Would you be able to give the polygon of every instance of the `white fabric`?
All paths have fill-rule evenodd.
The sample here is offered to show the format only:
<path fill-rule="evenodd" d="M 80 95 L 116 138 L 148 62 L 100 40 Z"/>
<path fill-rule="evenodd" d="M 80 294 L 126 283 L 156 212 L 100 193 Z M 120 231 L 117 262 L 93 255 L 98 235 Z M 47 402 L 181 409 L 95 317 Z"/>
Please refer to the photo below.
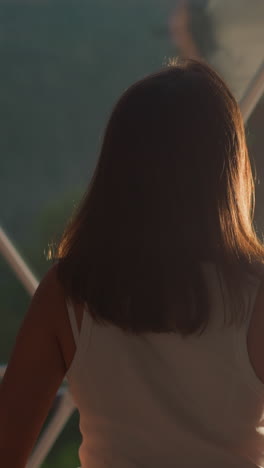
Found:
<path fill-rule="evenodd" d="M 147 333 L 138 336 L 126 334 L 116 326 L 102 326 L 93 321 L 86 308 L 78 341 L 76 353 L 67 375 L 71 392 L 80 413 L 80 428 L 83 438 L 79 453 L 81 468 L 243 468 L 264 467 L 264 385 L 255 374 L 248 357 L 246 343 L 248 321 L 240 329 L 223 327 L 224 308 L 230 312 L 224 285 L 214 265 L 208 263 L 204 268 L 210 294 L 211 321 L 205 332 L 200 336 L 192 335 L 182 339 L 180 335 L 164 333 L 159 334 Z M 245 304 L 251 315 L 259 283 L 250 279 L 244 290 Z"/>

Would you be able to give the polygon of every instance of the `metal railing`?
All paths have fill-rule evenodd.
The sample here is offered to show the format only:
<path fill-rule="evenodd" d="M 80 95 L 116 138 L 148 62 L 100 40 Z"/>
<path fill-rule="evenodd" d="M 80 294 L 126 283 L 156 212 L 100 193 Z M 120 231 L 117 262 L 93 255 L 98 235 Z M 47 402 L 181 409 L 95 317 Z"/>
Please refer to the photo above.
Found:
<path fill-rule="evenodd" d="M 75 406 L 70 396 L 68 388 L 61 387 L 57 394 L 56 398 L 58 402 L 51 421 L 44 430 L 35 447 L 26 468 L 38 468 L 44 460 L 55 441 L 75 409 Z M 6 260 L 17 277 L 21 282 L 30 295 L 33 295 L 38 285 L 38 282 L 1 227 L 0 228 L 0 252 Z M 245 123 L 247 121 L 264 91 L 264 61 L 252 81 L 240 103 L 242 113 Z M 4 375 L 5 366 L 0 366 L 0 377 Z"/>

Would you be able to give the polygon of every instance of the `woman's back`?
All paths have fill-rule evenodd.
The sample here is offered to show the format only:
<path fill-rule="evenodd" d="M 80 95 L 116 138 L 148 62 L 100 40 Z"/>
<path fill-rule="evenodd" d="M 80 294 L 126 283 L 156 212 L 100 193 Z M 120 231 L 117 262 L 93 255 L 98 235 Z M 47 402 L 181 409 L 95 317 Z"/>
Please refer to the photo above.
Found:
<path fill-rule="evenodd" d="M 38 288 L 18 335 L 13 353 L 0 388 L 0 459 L 13 468 L 23 468 L 66 371 L 72 393 L 80 412 L 80 426 L 83 436 L 80 454 L 82 468 L 179 467 L 250 468 L 264 465 L 263 398 L 264 366 L 262 362 L 264 326 L 264 293 L 262 289 L 251 321 L 258 285 L 263 280 L 264 246 L 256 235 L 253 224 L 254 184 L 242 118 L 237 102 L 224 82 L 208 65 L 191 59 L 143 78 L 126 90 L 113 110 L 106 129 L 97 165 L 87 192 L 65 231 L 56 252 L 57 265 Z M 77 324 L 74 310 L 68 302 L 72 332 L 68 322 L 65 297 L 75 304 L 88 304 L 84 312 L 77 306 Z M 18 434 L 15 454 L 12 449 Z M 75 354 L 72 330 L 77 348 Z"/>
<path fill-rule="evenodd" d="M 199 337 L 191 335 L 185 338 L 175 334 L 161 333 L 147 333 L 136 336 L 127 334 L 115 326 L 102 326 L 93 321 L 86 309 L 79 337 L 77 328 L 74 332 L 77 345 L 77 350 L 67 374 L 72 393 L 80 412 L 80 427 L 83 437 L 80 453 L 82 468 L 100 468 L 104 466 L 127 467 L 188 467 L 198 466 L 218 468 L 264 466 L 264 437 L 261 433 L 262 410 L 264 401 L 264 385 L 254 372 L 247 353 L 247 335 L 248 321 L 239 329 L 223 327 L 223 310 L 229 306 L 223 282 L 214 264 L 204 264 L 203 269 L 209 285 L 211 320 L 207 330 Z M 260 280 L 249 279 L 243 292 L 250 320 Z M 75 321 L 73 309 L 68 303 L 71 322 Z"/>

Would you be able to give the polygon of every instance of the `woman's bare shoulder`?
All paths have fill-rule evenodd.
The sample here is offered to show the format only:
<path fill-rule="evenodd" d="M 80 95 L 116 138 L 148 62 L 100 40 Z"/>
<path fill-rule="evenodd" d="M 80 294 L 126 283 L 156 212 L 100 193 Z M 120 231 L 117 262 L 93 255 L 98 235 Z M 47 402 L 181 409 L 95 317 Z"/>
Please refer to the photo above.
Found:
<path fill-rule="evenodd" d="M 69 319 L 66 301 L 67 293 L 64 289 L 58 277 L 58 266 L 57 265 L 52 266 L 43 278 L 39 286 L 39 294 L 42 310 L 46 308 L 47 314 L 46 320 L 51 323 L 50 324 L 57 337 L 67 369 L 69 368 L 75 352 L 76 347 Z M 71 300 L 73 305 L 78 329 L 80 333 L 83 316 L 83 304 L 77 304 Z"/>
<path fill-rule="evenodd" d="M 66 298 L 64 289 L 58 278 L 57 263 L 49 269 L 40 282 L 38 287 L 33 297 L 29 311 L 36 315 L 41 315 L 41 323 L 45 322 L 50 327 L 57 333 L 60 329 L 61 325 L 65 320 L 65 314 L 67 314 Z"/>
<path fill-rule="evenodd" d="M 39 284 L 39 285 L 36 291 L 35 296 L 40 297 L 41 300 L 45 302 L 46 301 L 50 303 L 54 300 L 56 301 L 56 304 L 65 305 L 65 292 L 63 287 L 59 279 L 58 274 L 58 264 L 53 264 L 43 277 Z"/>
<path fill-rule="evenodd" d="M 39 285 L 38 289 L 36 293 L 40 298 L 42 302 L 46 303 L 48 307 L 57 311 L 56 315 L 59 316 L 61 312 L 65 318 L 65 313 L 68 315 L 66 300 L 68 297 L 68 295 L 60 281 L 58 275 L 58 264 L 55 264 L 49 269 L 43 278 Z M 73 301 L 77 320 L 79 324 L 79 317 L 81 314 L 79 313 L 83 311 L 83 304 L 78 304 Z"/>
<path fill-rule="evenodd" d="M 58 275 L 58 264 L 53 264 L 43 277 L 36 291 L 36 293 L 40 294 L 44 294 L 42 298 L 44 301 L 45 297 L 45 293 L 48 293 L 59 299 L 60 297 L 60 299 L 64 298 L 64 293 L 63 288 L 59 280 Z"/>

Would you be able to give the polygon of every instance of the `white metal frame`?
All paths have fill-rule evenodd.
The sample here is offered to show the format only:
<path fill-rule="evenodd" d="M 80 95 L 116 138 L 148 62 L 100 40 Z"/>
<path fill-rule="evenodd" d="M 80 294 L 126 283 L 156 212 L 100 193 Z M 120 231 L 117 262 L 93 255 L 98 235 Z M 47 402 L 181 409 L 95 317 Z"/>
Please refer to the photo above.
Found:
<path fill-rule="evenodd" d="M 254 109 L 264 92 L 264 61 L 263 61 L 257 72 L 251 81 L 243 97 L 240 102 L 240 107 L 243 117 L 245 123 L 247 122 Z"/>
<path fill-rule="evenodd" d="M 57 395 L 59 403 L 51 421 L 39 439 L 27 465 L 27 468 L 38 468 L 44 460 L 55 441 L 71 415 L 75 411 L 75 406 L 70 396 L 68 388 L 61 387 Z M 0 253 L 4 257 L 16 276 L 24 286 L 30 295 L 33 295 L 38 285 L 38 282 L 10 240 L 0 226 Z M 257 103 L 264 92 L 264 61 L 252 81 L 240 103 L 241 111 L 246 123 Z M 0 366 L 0 378 L 3 376 L 6 366 Z"/>

